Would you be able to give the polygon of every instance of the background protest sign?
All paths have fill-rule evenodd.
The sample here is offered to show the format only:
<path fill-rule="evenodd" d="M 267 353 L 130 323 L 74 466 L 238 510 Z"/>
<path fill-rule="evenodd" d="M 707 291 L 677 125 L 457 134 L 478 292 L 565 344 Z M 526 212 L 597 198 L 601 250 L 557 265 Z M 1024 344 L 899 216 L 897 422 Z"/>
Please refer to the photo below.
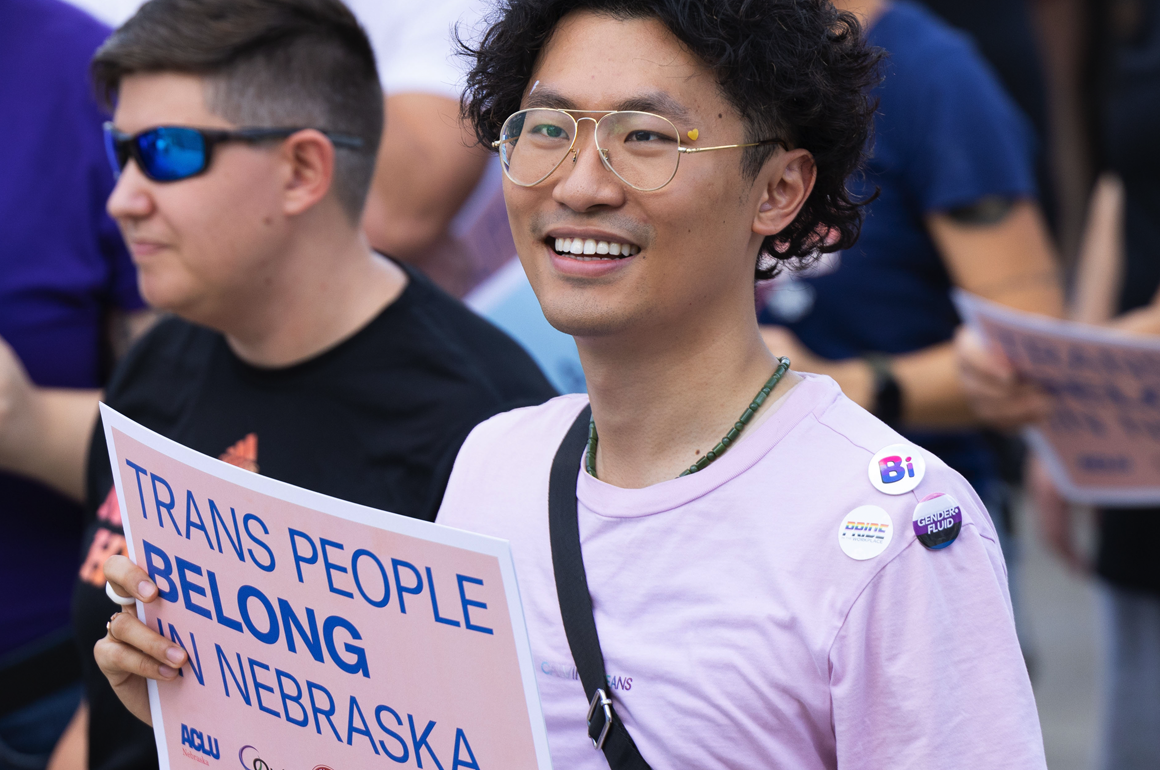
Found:
<path fill-rule="evenodd" d="M 511 555 L 506 541 L 463 532 L 337 500 L 252 473 L 189 450 L 142 427 L 102 404 L 101 412 L 131 558 L 154 577 L 162 598 L 137 606 L 138 618 L 187 650 L 190 660 L 175 682 L 148 683 L 161 769 L 203 767 L 254 770 L 343 770 L 371 766 L 441 770 L 550 767 L 545 729 Z"/>
<path fill-rule="evenodd" d="M 1046 464 L 1059 491 L 1071 501 L 1093 504 L 1135 506 L 1160 504 L 1160 339 L 1142 336 L 1015 311 L 961 291 L 954 296 L 961 314 L 989 340 L 999 345 L 1019 375 L 1039 384 L 1052 398 L 1052 415 L 1045 423 L 1027 430 L 1027 437 Z"/>

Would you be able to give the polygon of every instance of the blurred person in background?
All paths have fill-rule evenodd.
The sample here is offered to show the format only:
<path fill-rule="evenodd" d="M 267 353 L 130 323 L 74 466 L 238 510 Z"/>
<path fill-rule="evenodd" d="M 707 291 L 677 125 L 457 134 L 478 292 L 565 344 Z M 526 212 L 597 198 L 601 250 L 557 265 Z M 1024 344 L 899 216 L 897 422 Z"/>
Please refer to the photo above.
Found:
<path fill-rule="evenodd" d="M 9 588 L 0 601 L 0 769 L 41 769 L 81 699 L 80 668 L 69 620 L 69 606 L 83 531 L 81 468 L 99 394 L 115 357 L 149 317 L 137 292 L 135 271 L 118 230 L 103 208 L 114 183 L 101 138 L 102 116 L 86 78 L 88 61 L 110 30 L 84 12 L 56 0 L 4 0 L 0 5 L 0 70 L 7 74 L 0 83 L 0 220 L 0 469 L 0 512 L 5 532 L 4 558 L 0 560 L 0 582 Z M 59 438 L 63 449 L 36 466 L 28 462 L 37 447 Z M 33 431 L 31 415 L 48 411 L 57 417 Z M 38 389 L 11 387 L 14 383 L 39 385 Z"/>
<path fill-rule="evenodd" d="M 385 98 L 386 124 L 363 224 L 372 247 L 415 265 L 451 294 L 461 297 L 515 252 L 503 204 L 499 168 L 460 120 L 459 105 L 464 66 L 453 50 L 454 34 L 471 40 L 487 7 L 486 0 L 434 0 L 417 5 L 409 0 L 346 0 L 368 33 L 376 53 Z"/>
<path fill-rule="evenodd" d="M 873 93 L 879 101 L 872 151 L 865 176 L 851 180 L 851 189 L 863 196 L 879 195 L 870 203 L 861 236 L 853 248 L 823 259 L 818 267 L 773 285 L 759 313 L 771 351 L 789 356 L 800 369 L 833 376 L 848 396 L 962 473 L 978 492 L 1003 532 L 1003 491 L 996 460 L 959 384 L 952 339 L 960 320 L 950 297 L 955 286 L 1016 308 L 1054 315 L 1062 313 L 1062 299 L 1053 249 L 1037 198 L 1034 169 L 1035 141 L 1030 127 L 971 43 L 920 6 L 901 0 L 838 0 L 837 7 L 857 13 L 869 29 L 869 41 L 887 51 L 883 82 Z"/>
<path fill-rule="evenodd" d="M 1108 56 L 1102 88 L 1098 147 L 1102 174 L 1094 188 L 1075 281 L 1071 315 L 1075 320 L 1160 336 L 1160 111 L 1160 3 L 1156 0 L 1118 0 L 1107 5 Z M 1104 661 L 1101 726 L 1096 768 L 1100 770 L 1151 770 L 1160 766 L 1160 618 L 1160 561 L 1153 545 L 1160 539 L 1160 508 L 1108 509 L 1098 511 L 1094 570 L 1098 578 Z M 1035 387 L 1016 378 L 999 349 L 985 347 L 973 333 L 963 333 L 957 340 L 965 387 L 978 414 L 998 427 L 1017 427 L 1046 417 L 1047 406 Z M 1055 489 L 1043 466 L 1036 460 L 1029 471 L 1033 501 L 1045 537 L 1058 554 L 1075 569 L 1090 569 L 1074 543 L 1070 507 Z"/>
<path fill-rule="evenodd" d="M 1050 134 L 1047 85 L 1032 5 L 1037 0 L 917 0 L 949 25 L 969 35 L 978 52 L 991 67 L 1003 88 L 1030 123 L 1038 140 L 1034 156 L 1038 197 L 1049 225 L 1055 224 L 1054 181 L 1049 165 L 1046 147 L 1051 138 Z"/>

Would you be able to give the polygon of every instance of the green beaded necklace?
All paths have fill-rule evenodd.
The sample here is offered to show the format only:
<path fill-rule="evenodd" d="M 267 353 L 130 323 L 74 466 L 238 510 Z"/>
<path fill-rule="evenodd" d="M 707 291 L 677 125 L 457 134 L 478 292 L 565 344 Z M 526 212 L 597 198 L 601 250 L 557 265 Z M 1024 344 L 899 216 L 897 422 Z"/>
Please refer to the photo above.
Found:
<path fill-rule="evenodd" d="M 790 360 L 784 356 L 779 358 L 779 366 L 754 398 L 735 424 L 716 446 L 677 477 L 682 477 L 700 471 L 720 456 L 736 441 L 740 434 L 760 408 L 772 390 L 790 367 Z M 594 420 L 590 422 L 586 458 L 586 470 L 592 477 L 596 478 L 595 461 L 598 437 Z"/>

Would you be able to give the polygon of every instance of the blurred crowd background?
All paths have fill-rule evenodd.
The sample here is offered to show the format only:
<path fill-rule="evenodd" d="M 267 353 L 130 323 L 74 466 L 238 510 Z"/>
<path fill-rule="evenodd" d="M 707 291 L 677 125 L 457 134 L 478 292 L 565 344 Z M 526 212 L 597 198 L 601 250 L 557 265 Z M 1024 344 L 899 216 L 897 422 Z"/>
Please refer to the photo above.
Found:
<path fill-rule="evenodd" d="M 1026 282 L 998 300 L 1015 307 L 1097 323 L 1151 304 L 1160 280 L 1160 8 L 1158 0 L 929 0 L 888 4 L 868 0 L 843 4 L 866 18 L 878 43 L 891 54 L 880 95 L 883 116 L 868 178 L 852 182 L 879 191 L 857 252 L 835 255 L 802 276 L 785 276 L 758 288 L 758 312 L 774 352 L 789 352 L 798 368 L 829 373 L 855 398 L 896 424 L 902 419 L 888 389 L 859 382 L 840 362 L 889 353 L 897 381 L 911 400 L 910 434 L 968 476 L 1003 528 L 1021 637 L 1039 704 L 1050 768 L 1112 767 L 1098 745 L 1114 712 L 1108 681 L 1124 674 L 1100 629 L 1108 621 L 1099 586 L 1113 584 L 1144 597 L 1153 613 L 1160 596 L 1156 550 L 1108 555 L 1107 516 L 1026 491 L 1024 448 L 1011 432 L 962 428 L 969 420 L 953 418 L 956 369 L 950 341 L 959 322 L 945 294 L 953 284 L 985 294 L 993 281 Z M 99 388 L 121 354 L 152 318 L 136 291 L 132 265 L 103 204 L 114 183 L 101 144 L 101 114 L 87 84 L 87 60 L 109 32 L 136 12 L 136 0 L 0 0 L 0 59 L 9 75 L 0 86 L 0 343 L 39 387 Z M 452 51 L 451 28 L 470 41 L 488 12 L 485 0 L 347 0 L 374 44 L 385 95 L 386 127 L 363 227 L 374 248 L 411 264 L 522 342 L 562 393 L 585 388 L 574 344 L 545 323 L 516 259 L 503 205 L 499 162 L 476 146 L 457 116 L 462 64 Z M 22 750 L 9 736 L 29 720 L 60 736 L 82 696 L 68 622 L 74 582 L 100 574 L 97 551 L 78 555 L 84 523 L 79 507 L 39 484 L 0 472 L 0 514 L 9 537 L 0 575 L 44 574 L 24 605 L 9 591 L 0 602 L 0 682 L 23 682 L 35 670 L 36 690 L 0 692 L 0 767 L 44 768 L 51 735 Z M 1143 562 L 1124 576 L 1112 562 Z M 1160 635 L 1147 660 L 1160 661 Z M 857 399 L 860 387 L 878 398 Z"/>

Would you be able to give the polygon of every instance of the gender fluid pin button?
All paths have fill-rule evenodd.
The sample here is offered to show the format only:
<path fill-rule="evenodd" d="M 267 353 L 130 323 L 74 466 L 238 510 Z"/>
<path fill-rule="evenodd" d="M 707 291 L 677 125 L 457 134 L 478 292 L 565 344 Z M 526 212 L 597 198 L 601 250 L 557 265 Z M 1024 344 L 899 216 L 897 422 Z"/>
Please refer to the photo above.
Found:
<path fill-rule="evenodd" d="M 887 511 L 877 506 L 865 505 L 854 509 L 843 518 L 839 528 L 838 540 L 843 553 L 856 560 L 866 560 L 880 555 L 891 543 L 893 531 L 892 521 Z"/>
<path fill-rule="evenodd" d="M 869 463 L 868 474 L 870 482 L 878 490 L 889 495 L 898 495 L 912 491 L 923 479 L 925 472 L 925 459 L 921 449 L 911 444 L 895 444 L 886 447 L 875 454 Z"/>
<path fill-rule="evenodd" d="M 924 498 L 915 508 L 913 518 L 913 528 L 918 539 L 927 549 L 936 550 L 949 546 L 961 532 L 962 512 L 959 503 L 952 497 L 944 493 L 935 493 Z"/>

